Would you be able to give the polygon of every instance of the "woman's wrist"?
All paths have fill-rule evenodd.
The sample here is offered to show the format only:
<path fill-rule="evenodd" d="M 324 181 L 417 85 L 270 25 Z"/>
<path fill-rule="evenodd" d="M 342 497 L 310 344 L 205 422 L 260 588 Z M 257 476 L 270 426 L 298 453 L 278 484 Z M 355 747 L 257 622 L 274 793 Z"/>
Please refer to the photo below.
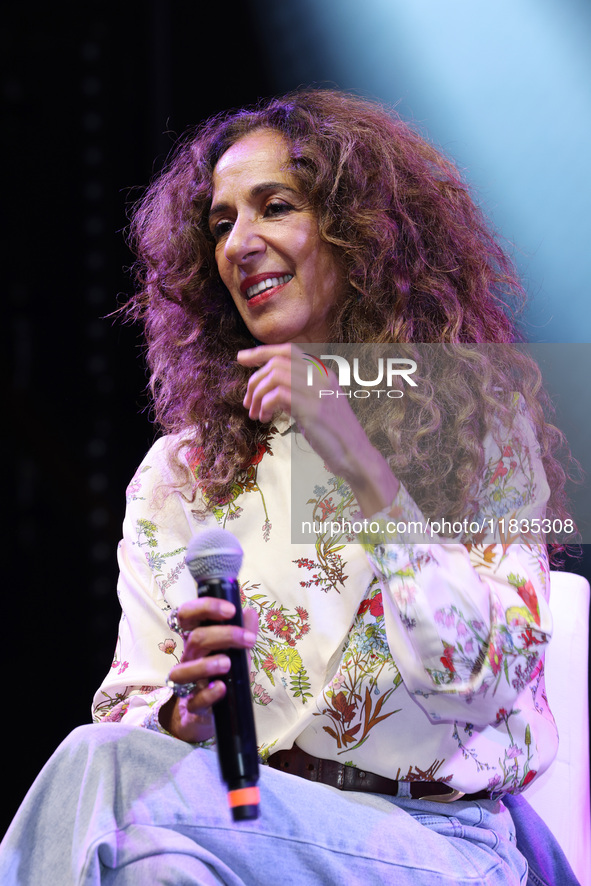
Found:
<path fill-rule="evenodd" d="M 400 485 L 398 480 L 393 473 L 385 457 L 374 447 L 368 442 L 368 446 L 355 453 L 351 459 L 351 467 L 347 472 L 348 476 L 343 477 L 350 487 L 356 499 L 363 516 L 368 519 L 380 512 L 389 511 Z"/>
<path fill-rule="evenodd" d="M 187 708 L 187 699 L 173 695 L 169 700 L 162 705 L 158 713 L 159 723 L 164 731 L 181 740 L 192 743 L 204 742 L 214 737 L 215 731 L 213 716 L 211 710 L 198 714 L 190 712 Z"/>

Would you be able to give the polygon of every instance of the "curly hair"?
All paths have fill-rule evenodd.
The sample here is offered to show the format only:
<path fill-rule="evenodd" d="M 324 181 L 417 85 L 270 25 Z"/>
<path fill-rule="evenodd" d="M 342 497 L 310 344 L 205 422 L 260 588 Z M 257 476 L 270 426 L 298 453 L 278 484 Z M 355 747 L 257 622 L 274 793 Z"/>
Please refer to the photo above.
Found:
<path fill-rule="evenodd" d="M 298 91 L 209 119 L 183 136 L 164 171 L 154 180 L 134 210 L 130 225 L 139 289 L 126 308 L 133 317 L 144 321 L 156 421 L 166 433 L 178 433 L 199 448 L 199 481 L 208 502 L 224 501 L 235 479 L 263 444 L 269 429 L 248 417 L 241 403 L 250 371 L 235 363 L 237 351 L 255 344 L 218 275 L 214 254 L 215 243 L 208 226 L 214 167 L 226 150 L 243 137 L 258 130 L 272 130 L 284 137 L 289 149 L 290 171 L 317 217 L 320 237 L 337 251 L 346 281 L 346 293 L 331 317 L 331 343 L 446 343 L 456 347 L 453 377 L 446 378 L 445 395 L 427 385 L 424 394 L 408 399 L 405 410 L 392 410 L 379 426 L 367 415 L 369 437 L 390 442 L 390 464 L 427 514 L 452 516 L 472 510 L 477 481 L 483 469 L 483 441 L 492 411 L 509 411 L 512 392 L 522 393 L 537 433 L 552 494 L 551 512 L 565 515 L 565 473 L 555 453 L 564 442 L 561 433 L 544 418 L 545 401 L 537 368 L 529 357 L 510 345 L 519 339 L 514 320 L 526 297 L 511 263 L 452 162 L 394 112 L 375 102 L 335 90 L 314 89 Z M 424 471 L 415 471 L 427 431 L 436 436 L 444 426 L 447 451 L 438 451 L 437 463 L 424 457 Z M 481 343 L 503 343 L 494 354 L 465 346 Z M 407 443 L 405 456 L 397 445 L 403 429 Z"/>

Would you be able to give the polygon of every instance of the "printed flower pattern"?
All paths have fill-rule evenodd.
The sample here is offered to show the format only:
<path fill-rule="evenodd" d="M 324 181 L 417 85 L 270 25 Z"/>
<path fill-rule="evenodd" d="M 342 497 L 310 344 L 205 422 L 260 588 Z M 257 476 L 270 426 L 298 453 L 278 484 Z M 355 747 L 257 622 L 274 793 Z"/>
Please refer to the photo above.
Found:
<path fill-rule="evenodd" d="M 265 541 L 270 541 L 272 525 L 268 514 L 264 495 L 257 481 L 258 467 L 266 453 L 272 456 L 271 439 L 276 432 L 276 427 L 270 427 L 264 442 L 259 444 L 249 464 L 245 466 L 240 476 L 232 486 L 229 496 L 223 501 L 212 502 L 203 494 L 204 499 L 211 507 L 213 514 L 220 525 L 225 528 L 228 521 L 237 520 L 243 512 L 242 506 L 238 505 L 238 499 L 246 492 L 258 492 L 263 506 L 265 517 L 262 527 L 262 534 Z M 200 449 L 190 451 L 188 455 L 188 464 L 195 478 L 199 482 Z"/>
<path fill-rule="evenodd" d="M 305 704 L 312 696 L 307 672 L 297 646 L 310 630 L 308 611 L 299 606 L 292 612 L 275 602 L 271 602 L 262 594 L 255 593 L 248 596 L 248 605 L 256 609 L 259 616 L 259 639 L 252 653 L 252 661 L 255 668 L 255 675 L 261 670 L 272 687 L 275 685 L 278 674 L 283 674 L 288 689 L 292 697 L 299 699 Z"/>
<path fill-rule="evenodd" d="M 537 740 L 551 734 L 551 718 L 544 691 L 543 654 L 551 629 L 547 599 L 548 566 L 545 551 L 529 539 L 493 545 L 475 537 L 463 545 L 407 544 L 383 533 L 364 547 L 351 537 L 318 533 L 313 544 L 291 545 L 289 511 L 290 434 L 270 431 L 224 502 L 217 502 L 205 522 L 193 503 L 192 488 L 159 498 L 167 473 L 166 438 L 156 444 L 130 483 L 121 559 L 120 595 L 123 611 L 114 663 L 95 699 L 95 718 L 158 728 L 158 708 L 170 695 L 164 684 L 171 665 L 180 658 L 179 637 L 172 637 L 165 619 L 170 609 L 195 596 L 194 583 L 183 563 L 189 537 L 204 525 L 220 525 L 233 530 L 246 554 L 239 585 L 242 605 L 257 610 L 260 631 L 251 658 L 251 681 L 261 759 L 299 737 L 312 752 L 394 778 L 442 781 L 470 791 L 485 787 L 499 795 L 523 790 L 550 762 L 555 748 Z M 537 446 L 521 404 L 516 402 L 516 422 L 510 433 L 488 438 L 480 501 L 481 515 L 541 514 L 548 495 Z M 354 520 L 357 506 L 347 485 L 320 466 L 305 500 L 312 520 Z M 394 505 L 396 515 L 414 519 L 421 514 L 403 486 Z M 188 460 L 198 481 L 199 453 L 191 453 Z"/>
<path fill-rule="evenodd" d="M 385 709 L 385 705 L 401 682 L 401 677 L 390 653 L 384 626 L 382 593 L 379 587 L 374 587 L 359 607 L 347 641 L 339 669 L 323 693 L 321 708 L 315 715 L 329 721 L 322 726 L 323 730 L 335 740 L 339 754 L 358 748 L 369 739 L 372 728 L 398 711 Z M 384 674 L 388 679 L 389 687 L 384 691 Z"/>

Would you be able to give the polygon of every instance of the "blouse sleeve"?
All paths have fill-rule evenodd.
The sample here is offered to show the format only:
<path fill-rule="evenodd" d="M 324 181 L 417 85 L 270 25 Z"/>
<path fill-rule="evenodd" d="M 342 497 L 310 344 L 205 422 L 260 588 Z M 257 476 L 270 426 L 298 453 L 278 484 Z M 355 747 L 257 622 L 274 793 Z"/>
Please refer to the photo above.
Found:
<path fill-rule="evenodd" d="M 450 543 L 434 538 L 418 544 L 401 541 L 396 529 L 401 518 L 426 523 L 407 491 L 401 486 L 390 513 L 378 516 L 382 536 L 365 545 L 370 563 L 381 584 L 388 643 L 408 690 L 432 721 L 469 721 L 480 727 L 493 722 L 499 711 L 511 711 L 518 695 L 541 669 L 543 652 L 553 630 L 549 608 L 549 570 L 546 546 L 533 538 L 500 538 L 513 517 L 523 527 L 543 518 L 549 491 L 534 430 L 520 401 L 512 427 L 503 439 L 486 438 L 486 469 L 479 499 L 480 513 L 476 519 L 492 521 L 498 539 L 469 544 Z"/>
<path fill-rule="evenodd" d="M 196 596 L 194 583 L 185 566 L 184 557 L 191 529 L 181 494 L 177 491 L 166 490 L 167 472 L 165 457 L 166 438 L 161 438 L 150 451 L 136 473 L 127 490 L 127 505 L 123 528 L 123 537 L 118 549 L 119 572 L 118 593 L 122 611 L 115 655 L 110 671 L 95 696 L 93 706 L 93 720 L 106 722 L 123 721 L 128 724 L 145 726 L 163 731 L 159 725 L 158 712 L 162 704 L 170 698 L 171 692 L 165 685 L 168 673 L 179 660 L 182 653 L 182 639 L 169 628 L 167 618 L 172 607 L 180 605 L 181 601 Z"/>

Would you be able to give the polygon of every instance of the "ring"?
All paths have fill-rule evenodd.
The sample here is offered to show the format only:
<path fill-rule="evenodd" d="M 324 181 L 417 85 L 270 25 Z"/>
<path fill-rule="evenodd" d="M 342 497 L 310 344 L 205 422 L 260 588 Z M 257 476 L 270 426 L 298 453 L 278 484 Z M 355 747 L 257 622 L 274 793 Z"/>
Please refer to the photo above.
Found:
<path fill-rule="evenodd" d="M 183 630 L 180 624 L 178 616 L 178 608 L 171 609 L 171 611 L 167 619 L 167 623 L 171 630 L 181 636 L 184 640 L 191 632 Z"/>
<path fill-rule="evenodd" d="M 196 682 L 178 683 L 168 678 L 165 685 L 172 690 L 174 695 L 181 698 L 189 695 L 198 688 L 198 684 Z"/>

